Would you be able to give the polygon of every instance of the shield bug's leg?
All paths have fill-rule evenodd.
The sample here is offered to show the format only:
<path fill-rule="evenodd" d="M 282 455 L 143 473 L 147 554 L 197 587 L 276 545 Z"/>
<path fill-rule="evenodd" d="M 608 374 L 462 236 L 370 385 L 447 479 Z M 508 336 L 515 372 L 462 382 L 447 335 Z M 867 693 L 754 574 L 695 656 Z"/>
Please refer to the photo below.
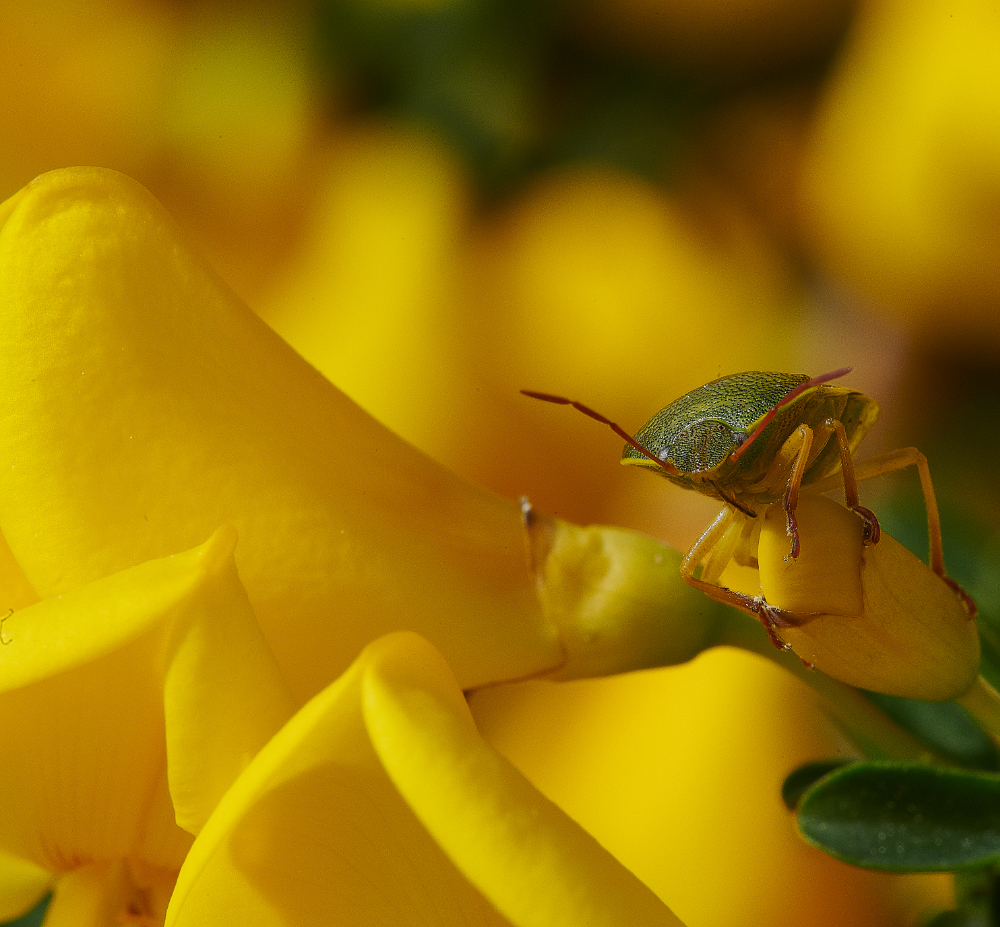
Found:
<path fill-rule="evenodd" d="M 619 425 L 582 403 L 568 398 L 556 395 L 521 389 L 521 393 L 531 398 L 560 405 L 568 405 L 579 411 L 598 422 L 607 425 L 617 435 L 666 472 L 675 475 L 679 475 L 677 468 L 661 459 L 638 441 Z"/>
<path fill-rule="evenodd" d="M 740 512 L 726 505 L 711 525 L 695 543 L 682 560 L 680 571 L 685 582 L 717 601 L 753 615 L 761 621 L 773 645 L 780 650 L 788 650 L 791 646 L 777 636 L 776 630 L 785 627 L 796 627 L 808 620 L 769 605 L 762 596 L 751 596 L 694 576 L 694 572 L 701 563 L 707 560 L 706 569 L 720 574 L 726 563 L 720 564 L 724 557 L 714 557 L 717 547 L 726 543 L 728 537 L 738 542 L 743 526 Z"/>
<path fill-rule="evenodd" d="M 862 480 L 888 473 L 913 465 L 917 467 L 927 515 L 929 543 L 929 565 L 961 598 L 966 609 L 973 618 L 977 614 L 976 602 L 954 580 L 946 576 L 943 555 L 942 535 L 939 510 L 926 456 L 916 448 L 910 447 L 896 450 L 865 461 L 856 467 L 857 479 Z"/>
<path fill-rule="evenodd" d="M 822 446 L 831 434 L 837 439 L 841 462 L 842 477 L 847 507 L 861 516 L 865 523 L 864 537 L 867 542 L 877 544 L 881 533 L 878 519 L 872 511 L 860 504 L 854 465 L 845 428 L 839 420 L 828 418 L 814 430 L 802 423 L 788 441 L 796 441 L 800 444 L 789 476 L 788 484 L 783 501 L 788 533 L 791 539 L 791 558 L 797 559 L 799 551 L 799 541 L 795 511 L 803 477 L 810 460 L 810 454 L 815 438 L 819 437 Z"/>
<path fill-rule="evenodd" d="M 936 496 L 925 455 L 916 448 L 911 447 L 896 450 L 867 460 L 856 466 L 856 480 L 863 480 L 893 472 L 911 465 L 917 466 L 927 515 L 930 553 L 929 564 L 936 574 L 944 576 L 945 572 L 943 556 L 941 525 Z"/>
<path fill-rule="evenodd" d="M 838 443 L 840 455 L 846 506 L 861 516 L 865 523 L 864 540 L 876 545 L 880 538 L 880 526 L 877 518 L 871 510 L 861 505 L 857 485 L 857 480 L 851 452 L 845 428 L 839 420 L 828 418 L 825 422 L 826 427 L 834 429 Z M 938 524 L 938 539 L 940 542 L 940 528 Z"/>
<path fill-rule="evenodd" d="M 691 564 L 694 567 L 701 564 L 700 579 L 716 586 L 721 575 L 732 560 L 743 537 L 745 527 L 749 519 L 741 510 L 734 510 L 728 514 L 724 528 L 714 543 L 700 554 L 700 560 Z"/>
<path fill-rule="evenodd" d="M 786 518 L 786 531 L 791 540 L 790 557 L 797 559 L 800 547 L 797 521 L 795 515 L 800 487 L 809 459 L 809 455 L 813 441 L 813 430 L 807 425 L 801 424 L 789 441 L 798 441 L 799 445 L 789 476 L 787 486 L 782 503 Z"/>
<path fill-rule="evenodd" d="M 946 576 L 943 556 L 941 524 L 934 487 L 925 455 L 916 448 L 910 447 L 895 450 L 854 464 L 853 469 L 856 482 L 893 472 L 912 465 L 917 467 L 927 515 L 929 543 L 929 566 L 938 575 L 960 596 L 969 615 L 974 617 L 977 611 L 974 600 L 953 580 Z M 828 478 L 810 486 L 818 491 L 824 492 L 836 486 L 835 478 Z"/>

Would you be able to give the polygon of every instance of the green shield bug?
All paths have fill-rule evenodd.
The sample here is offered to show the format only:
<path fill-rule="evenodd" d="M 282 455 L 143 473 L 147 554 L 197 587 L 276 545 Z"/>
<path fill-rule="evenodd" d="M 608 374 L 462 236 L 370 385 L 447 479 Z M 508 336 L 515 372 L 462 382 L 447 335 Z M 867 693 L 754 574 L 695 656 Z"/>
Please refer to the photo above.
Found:
<path fill-rule="evenodd" d="M 717 584 L 729 561 L 751 562 L 754 555 L 747 553 L 755 520 L 769 505 L 780 502 L 784 510 L 791 558 L 798 558 L 800 544 L 795 512 L 802 486 L 824 492 L 842 484 L 846 505 L 864 520 L 864 542 L 876 545 L 881 533 L 876 515 L 860 504 L 857 482 L 914 464 L 918 470 L 928 516 L 931 568 L 960 595 L 970 615 L 975 613 L 974 603 L 945 573 L 938 511 L 926 457 L 915 448 L 899 449 L 855 466 L 853 455 L 878 416 L 878 403 L 864 393 L 830 383 L 852 371 L 850 367 L 817 376 L 755 371 L 721 377 L 690 392 L 664 407 L 633 435 L 588 406 L 562 396 L 522 390 L 529 397 L 574 408 L 610 428 L 626 442 L 620 462 L 653 470 L 676 484 L 718 499 L 724 506 L 719 515 L 685 555 L 680 568 L 684 580 L 713 598 L 758 616 L 776 647 L 788 649 L 775 630 L 800 625 L 809 618 L 770 606 L 762 596 L 751 596 Z"/>

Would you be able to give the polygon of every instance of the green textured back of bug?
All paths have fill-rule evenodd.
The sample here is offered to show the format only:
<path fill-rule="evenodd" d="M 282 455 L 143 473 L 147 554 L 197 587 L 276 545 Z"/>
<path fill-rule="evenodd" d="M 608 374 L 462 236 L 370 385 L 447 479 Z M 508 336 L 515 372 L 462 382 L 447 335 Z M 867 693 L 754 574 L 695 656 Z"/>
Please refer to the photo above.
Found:
<path fill-rule="evenodd" d="M 669 467 L 663 468 L 631 444 L 624 446 L 621 463 L 649 468 L 683 487 L 718 497 L 721 486 L 728 497 L 755 503 L 771 503 L 784 488 L 788 469 L 773 466 L 788 438 L 803 424 L 813 426 L 832 418 L 843 422 L 851 450 L 856 450 L 878 415 L 878 404 L 864 393 L 811 379 L 808 375 L 761 371 L 751 371 L 722 377 L 687 393 L 657 412 L 636 434 L 634 439 Z M 836 473 L 840 465 L 839 447 L 826 436 L 814 446 L 802 480 L 805 485 Z"/>

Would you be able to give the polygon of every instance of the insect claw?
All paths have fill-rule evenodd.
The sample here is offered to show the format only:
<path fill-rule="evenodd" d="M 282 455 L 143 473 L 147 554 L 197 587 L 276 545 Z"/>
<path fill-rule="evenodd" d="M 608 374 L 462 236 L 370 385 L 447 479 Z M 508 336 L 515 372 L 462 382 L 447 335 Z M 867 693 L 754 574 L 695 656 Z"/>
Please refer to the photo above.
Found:
<path fill-rule="evenodd" d="M 880 525 L 876 515 L 869 509 L 860 505 L 853 505 L 852 510 L 858 514 L 865 522 L 863 534 L 863 538 L 864 542 L 874 545 L 879 543 L 881 532 Z"/>
<path fill-rule="evenodd" d="M 964 607 L 970 619 L 975 618 L 978 612 L 977 605 L 970 595 L 953 579 L 946 576 L 941 577 L 948 586 L 952 588 L 961 599 Z"/>
<path fill-rule="evenodd" d="M 781 619 L 781 610 L 769 605 L 761 595 L 755 598 L 757 607 L 757 614 L 771 642 L 777 650 L 790 651 L 792 646 L 778 637 L 775 628 L 786 623 Z"/>

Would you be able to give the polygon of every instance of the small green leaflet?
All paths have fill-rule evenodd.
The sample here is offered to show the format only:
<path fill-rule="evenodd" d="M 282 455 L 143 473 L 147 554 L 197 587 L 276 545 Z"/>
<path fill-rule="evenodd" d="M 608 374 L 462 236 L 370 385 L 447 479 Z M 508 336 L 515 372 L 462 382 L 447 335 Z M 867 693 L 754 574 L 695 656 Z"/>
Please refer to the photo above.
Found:
<path fill-rule="evenodd" d="M 1000 861 L 1000 775 L 902 762 L 861 762 L 845 766 L 821 778 L 804 794 L 797 817 L 799 829 L 806 840 L 835 857 L 862 867 L 897 872 L 948 871 Z"/>

